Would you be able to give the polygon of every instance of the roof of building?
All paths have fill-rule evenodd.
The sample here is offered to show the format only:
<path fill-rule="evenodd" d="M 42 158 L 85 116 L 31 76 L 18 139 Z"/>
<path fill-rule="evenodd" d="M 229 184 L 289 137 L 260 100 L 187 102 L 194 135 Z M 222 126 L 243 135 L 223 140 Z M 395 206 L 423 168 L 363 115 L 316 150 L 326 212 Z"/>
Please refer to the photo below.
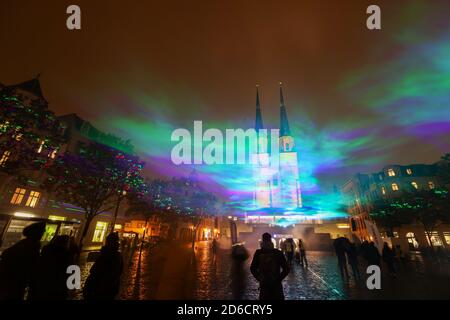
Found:
<path fill-rule="evenodd" d="M 43 95 L 39 79 L 40 75 L 39 73 L 35 78 L 32 79 L 18 84 L 6 86 L 9 88 L 15 89 L 16 88 L 21 89 L 28 92 L 33 94 L 38 97 L 43 98 L 44 98 Z"/>

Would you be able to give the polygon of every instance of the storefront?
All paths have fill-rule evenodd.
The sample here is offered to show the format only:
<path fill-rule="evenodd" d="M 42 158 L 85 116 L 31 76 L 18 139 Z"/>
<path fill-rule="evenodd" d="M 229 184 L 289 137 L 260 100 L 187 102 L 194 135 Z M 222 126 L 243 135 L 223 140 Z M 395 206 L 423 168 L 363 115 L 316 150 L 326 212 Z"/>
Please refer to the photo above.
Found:
<path fill-rule="evenodd" d="M 0 252 L 16 243 L 23 238 L 22 234 L 25 227 L 37 222 L 46 222 L 46 226 L 44 234 L 41 240 L 43 245 L 47 244 L 55 235 L 67 235 L 76 237 L 78 233 L 80 225 L 80 221 L 76 220 L 67 221 L 65 217 L 51 216 L 47 219 L 36 217 L 30 214 L 22 213 L 17 213 L 13 215 L 0 215 L 0 232 L 1 230 L 0 239 Z"/>

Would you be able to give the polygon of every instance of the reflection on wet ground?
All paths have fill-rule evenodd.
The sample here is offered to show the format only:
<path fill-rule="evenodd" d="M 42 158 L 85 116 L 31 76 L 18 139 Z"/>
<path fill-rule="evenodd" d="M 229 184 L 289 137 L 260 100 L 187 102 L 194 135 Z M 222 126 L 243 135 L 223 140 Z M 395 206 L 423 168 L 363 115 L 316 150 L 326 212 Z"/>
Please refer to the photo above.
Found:
<path fill-rule="evenodd" d="M 135 300 L 156 299 L 199 299 L 204 300 L 219 299 L 254 300 L 258 299 L 258 284 L 249 271 L 251 257 L 244 262 L 233 261 L 230 250 L 218 250 L 215 255 L 207 242 L 196 243 L 195 256 L 189 244 L 164 243 L 155 248 L 143 250 L 140 258 L 139 249 L 132 252 L 124 252 L 125 269 L 122 278 L 122 288 L 119 298 Z M 417 299 L 450 298 L 450 275 L 448 263 L 428 265 L 420 257 L 411 262 L 399 264 L 399 277 L 393 278 L 386 275 L 382 275 L 382 290 L 368 290 L 364 281 L 356 282 L 352 279 L 345 281 L 341 278 L 334 254 L 325 252 L 308 252 L 309 268 L 304 268 L 294 262 L 292 270 L 283 283 L 286 299 L 293 300 L 386 299 Z M 82 282 L 83 284 L 93 263 L 88 262 L 82 261 Z M 73 294 L 74 299 L 82 299 L 81 289 Z M 365 269 L 361 268 L 361 273 L 365 274 Z M 250 257 L 254 250 L 250 250 Z"/>
<path fill-rule="evenodd" d="M 230 250 L 221 250 L 215 255 L 209 250 L 205 248 L 199 248 L 197 255 L 197 280 L 194 299 L 234 299 L 257 300 L 259 294 L 257 281 L 254 279 L 249 270 L 251 258 L 244 262 L 233 261 Z M 304 268 L 297 264 L 293 264 L 291 272 L 287 277 L 283 283 L 286 299 L 346 299 L 343 286 L 344 284 L 339 275 L 336 263 L 333 255 L 325 253 L 315 252 L 311 252 L 308 257 L 309 261 L 309 268 Z"/>
<path fill-rule="evenodd" d="M 381 290 L 369 290 L 366 285 L 367 275 L 363 266 L 360 267 L 360 271 L 363 276 L 363 280 L 355 281 L 352 276 L 349 280 L 343 280 L 340 275 L 335 254 L 327 252 L 307 252 L 309 268 L 305 268 L 294 262 L 291 268 L 291 272 L 283 282 L 285 297 L 289 300 L 330 300 L 353 299 L 433 299 L 450 298 L 450 271 L 448 262 L 438 263 L 425 263 L 422 257 L 417 257 L 411 262 L 400 263 L 398 276 L 394 278 L 389 276 L 382 272 Z M 216 256 L 206 247 L 199 247 L 197 254 L 197 282 L 195 288 L 194 299 L 243 299 L 254 300 L 258 299 L 258 284 L 249 271 L 251 258 L 242 264 L 238 264 L 232 261 L 230 251 L 220 250 Z"/>

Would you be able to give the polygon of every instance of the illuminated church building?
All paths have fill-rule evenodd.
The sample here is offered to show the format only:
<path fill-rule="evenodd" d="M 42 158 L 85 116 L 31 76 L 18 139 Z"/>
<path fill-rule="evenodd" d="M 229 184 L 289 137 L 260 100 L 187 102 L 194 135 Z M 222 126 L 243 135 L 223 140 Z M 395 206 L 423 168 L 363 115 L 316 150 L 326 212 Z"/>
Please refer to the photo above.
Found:
<path fill-rule="evenodd" d="M 279 150 L 278 159 L 275 152 L 272 158 L 272 152 L 270 147 L 271 143 L 266 136 L 258 136 L 258 144 L 257 153 L 253 155 L 256 159 L 253 169 L 253 175 L 255 186 L 253 197 L 254 209 L 275 208 L 282 209 L 288 211 L 297 209 L 302 207 L 302 203 L 299 176 L 297 153 L 295 146 L 294 139 L 291 134 L 281 84 L 280 87 L 280 121 Z M 257 87 L 256 98 L 256 113 L 255 128 L 257 132 L 264 127 L 259 96 L 259 91 Z"/>

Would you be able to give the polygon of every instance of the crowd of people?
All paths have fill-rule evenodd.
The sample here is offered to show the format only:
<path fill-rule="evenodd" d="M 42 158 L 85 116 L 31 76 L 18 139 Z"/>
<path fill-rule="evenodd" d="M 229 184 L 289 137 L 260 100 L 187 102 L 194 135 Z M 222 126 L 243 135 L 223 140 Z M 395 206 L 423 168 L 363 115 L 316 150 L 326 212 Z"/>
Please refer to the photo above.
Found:
<path fill-rule="evenodd" d="M 281 241 L 280 246 L 281 250 L 284 254 L 288 264 L 292 265 L 295 259 L 302 267 L 308 267 L 308 262 L 306 256 L 306 251 L 304 243 L 302 239 L 297 239 L 297 243 L 293 238 L 288 238 Z"/>
<path fill-rule="evenodd" d="M 375 265 L 382 268 L 382 261 L 383 261 L 390 276 L 395 277 L 398 269 L 398 264 L 404 260 L 404 255 L 399 245 L 392 249 L 387 243 L 384 243 L 381 253 L 374 242 L 363 241 L 360 245 L 357 245 L 346 238 L 341 237 L 336 239 L 335 239 L 333 243 L 338 262 L 340 273 L 343 279 L 349 280 L 350 276 L 347 265 L 349 265 L 351 269 L 353 278 L 357 281 L 361 280 L 360 265 Z M 358 258 L 361 257 L 362 261 Z"/>
<path fill-rule="evenodd" d="M 69 276 L 68 266 L 77 265 L 80 258 L 80 251 L 73 237 L 65 235 L 55 235 L 49 243 L 41 248 L 41 240 L 46 228 L 45 221 L 28 225 L 23 231 L 24 238 L 3 252 L 0 258 L 0 300 L 65 300 L 69 298 L 69 291 L 67 281 Z M 302 267 L 308 267 L 305 245 L 302 239 L 284 238 L 277 249 L 270 233 L 263 233 L 259 249 L 255 251 L 249 270 L 259 283 L 261 300 L 277 300 L 284 299 L 282 281 L 290 272 L 295 260 Z M 104 245 L 96 258 L 83 287 L 83 297 L 87 300 L 113 300 L 119 293 L 121 276 L 124 268 L 122 253 L 126 248 L 135 248 L 137 244 L 137 237 L 128 241 L 120 241 L 118 233 L 110 233 L 107 237 Z M 372 265 L 378 266 L 390 276 L 396 277 L 399 265 L 404 264 L 405 257 L 399 245 L 392 249 L 386 242 L 381 250 L 372 242 L 353 243 L 344 236 L 334 240 L 333 244 L 341 276 L 345 280 L 349 280 L 351 276 L 357 281 L 362 281 L 361 267 Z M 242 273 L 244 263 L 248 258 L 248 253 L 243 244 L 237 243 L 232 248 L 233 266 L 238 275 L 233 286 L 237 298 L 242 296 L 244 273 Z M 218 244 L 215 238 L 210 245 L 214 255 L 218 252 Z"/>
<path fill-rule="evenodd" d="M 268 233 L 263 233 L 260 245 L 262 247 L 255 252 L 251 263 L 250 270 L 252 274 L 257 280 L 260 286 L 260 300 L 277 300 L 284 299 L 282 285 L 282 281 L 289 273 L 293 265 L 294 257 L 302 267 L 308 265 L 304 242 L 299 238 L 297 243 L 292 237 L 282 241 L 279 249 L 275 248 L 271 235 Z M 375 265 L 386 271 L 389 276 L 396 277 L 398 270 L 398 266 L 405 263 L 405 256 L 400 246 L 392 248 L 385 242 L 382 251 L 378 249 L 374 242 L 363 241 L 362 243 L 357 244 L 344 237 L 341 237 L 334 240 L 333 244 L 336 255 L 340 273 L 344 280 L 349 280 L 351 275 L 357 281 L 362 281 L 362 273 L 359 269 L 363 266 Z"/>
<path fill-rule="evenodd" d="M 0 300 L 66 300 L 70 296 L 67 282 L 69 275 L 67 271 L 69 266 L 77 264 L 80 253 L 74 238 L 66 235 L 55 235 L 50 242 L 41 249 L 41 239 L 45 231 L 46 222 L 39 222 L 27 226 L 23 231 L 24 238 L 3 252 L 0 258 Z M 119 250 L 119 237 L 117 233 L 112 233 L 107 236 L 106 241 L 90 271 L 83 288 L 83 295 L 86 300 L 103 300 L 114 299 L 118 293 L 123 266 L 122 256 Z"/>

